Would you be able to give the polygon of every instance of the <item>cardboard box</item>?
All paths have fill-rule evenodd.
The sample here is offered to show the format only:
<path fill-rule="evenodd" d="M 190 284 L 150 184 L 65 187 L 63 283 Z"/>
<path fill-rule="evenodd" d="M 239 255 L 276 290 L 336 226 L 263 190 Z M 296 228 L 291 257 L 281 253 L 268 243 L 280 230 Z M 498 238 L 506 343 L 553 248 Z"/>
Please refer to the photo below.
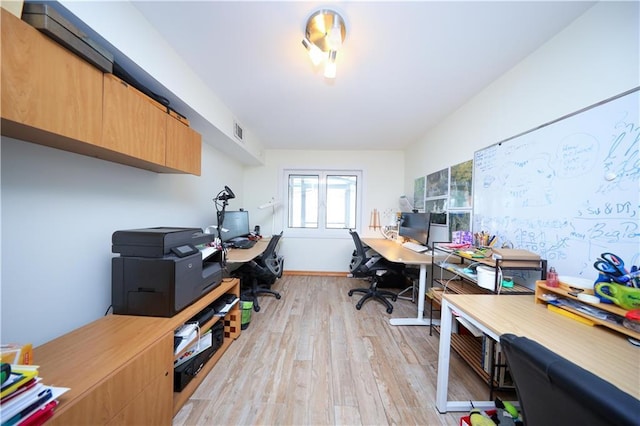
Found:
<path fill-rule="evenodd" d="M 2 363 L 29 365 L 33 364 L 33 351 L 32 344 L 21 344 L 9 343 L 9 344 L 0 344 L 0 357 Z"/>

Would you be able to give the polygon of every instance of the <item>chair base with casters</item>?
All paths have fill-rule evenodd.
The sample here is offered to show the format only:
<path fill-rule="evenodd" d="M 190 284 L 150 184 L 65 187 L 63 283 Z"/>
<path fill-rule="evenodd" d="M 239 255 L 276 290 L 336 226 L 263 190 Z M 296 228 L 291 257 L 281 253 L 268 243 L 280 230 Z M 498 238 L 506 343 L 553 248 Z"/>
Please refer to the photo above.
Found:
<path fill-rule="evenodd" d="M 377 277 L 372 279 L 370 287 L 366 288 L 358 288 L 349 290 L 348 295 L 351 296 L 355 293 L 364 293 L 363 297 L 356 303 L 356 309 L 360 310 L 365 302 L 370 299 L 378 300 L 386 306 L 386 312 L 390 314 L 393 312 L 393 305 L 388 300 L 389 297 L 394 303 L 397 299 L 397 294 L 390 291 L 377 289 Z"/>
<path fill-rule="evenodd" d="M 281 295 L 276 291 L 272 290 L 269 288 L 259 284 L 257 277 L 246 277 L 250 279 L 251 283 L 250 287 L 241 293 L 241 299 L 244 300 L 253 302 L 253 308 L 255 312 L 260 312 L 259 297 L 261 295 L 273 295 L 277 300 L 281 299 Z"/>
<path fill-rule="evenodd" d="M 370 299 L 375 299 L 385 305 L 389 314 L 393 313 L 393 306 L 388 299 L 390 299 L 395 302 L 397 299 L 397 294 L 390 291 L 378 289 L 378 285 L 385 275 L 399 273 L 404 269 L 404 265 L 386 261 L 380 256 L 372 253 L 371 249 L 362 242 L 357 232 L 353 230 L 348 230 L 354 241 L 355 248 L 349 265 L 350 277 L 361 278 L 367 278 L 370 282 L 369 288 L 357 288 L 349 291 L 347 295 L 351 296 L 355 293 L 364 293 L 364 296 L 356 303 L 356 308 L 360 310 L 364 302 Z"/>

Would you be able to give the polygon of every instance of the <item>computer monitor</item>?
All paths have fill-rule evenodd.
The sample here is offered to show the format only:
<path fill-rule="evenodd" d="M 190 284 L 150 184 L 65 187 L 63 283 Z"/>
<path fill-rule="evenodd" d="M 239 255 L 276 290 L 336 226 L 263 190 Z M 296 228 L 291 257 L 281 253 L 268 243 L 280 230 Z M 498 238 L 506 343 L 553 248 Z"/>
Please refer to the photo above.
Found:
<path fill-rule="evenodd" d="M 248 236 L 250 233 L 249 216 L 248 211 L 226 211 L 223 220 L 221 227 L 223 228 L 221 235 L 222 241 L 228 241 L 234 238 L 239 237 Z"/>
<path fill-rule="evenodd" d="M 430 224 L 429 219 L 429 213 L 424 213 L 402 212 L 400 217 L 398 233 L 399 236 L 409 238 L 416 241 L 418 243 L 427 246 L 429 239 L 429 228 Z"/>

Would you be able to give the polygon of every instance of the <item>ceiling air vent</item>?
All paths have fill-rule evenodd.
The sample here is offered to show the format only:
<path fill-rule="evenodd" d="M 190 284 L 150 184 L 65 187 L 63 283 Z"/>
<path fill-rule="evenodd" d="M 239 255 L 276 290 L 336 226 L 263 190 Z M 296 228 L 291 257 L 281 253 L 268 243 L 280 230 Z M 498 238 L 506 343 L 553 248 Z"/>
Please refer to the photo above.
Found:
<path fill-rule="evenodd" d="M 234 135 L 237 140 L 242 141 L 243 141 L 243 129 L 239 124 L 238 122 L 234 121 Z"/>

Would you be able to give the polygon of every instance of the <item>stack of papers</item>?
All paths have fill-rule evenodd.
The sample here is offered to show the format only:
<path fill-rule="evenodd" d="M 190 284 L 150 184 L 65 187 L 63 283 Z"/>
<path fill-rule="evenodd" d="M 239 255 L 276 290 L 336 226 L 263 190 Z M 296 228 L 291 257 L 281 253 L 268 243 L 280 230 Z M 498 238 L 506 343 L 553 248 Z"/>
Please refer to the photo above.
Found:
<path fill-rule="evenodd" d="M 199 336 L 199 327 L 198 323 L 187 323 L 175 330 L 175 338 L 180 340 L 175 348 L 174 353 L 176 355 L 183 351 L 188 346 Z"/>
<path fill-rule="evenodd" d="M 44 385 L 38 375 L 38 366 L 30 365 L 14 365 L 10 366 L 12 371 L 6 381 L 2 383 L 0 405 L 0 419 L 3 425 L 12 425 L 35 426 L 42 424 L 53 415 L 54 411 L 58 404 L 57 398 L 70 389 Z"/>
<path fill-rule="evenodd" d="M 183 353 L 176 359 L 174 361 L 174 368 L 180 365 L 202 352 L 206 349 L 212 346 L 212 333 L 210 329 L 196 342 L 193 344 Z"/>
<path fill-rule="evenodd" d="M 222 306 L 221 306 L 218 310 L 216 306 L 216 313 L 213 315 L 220 317 L 224 317 L 231 309 L 235 304 L 237 304 L 240 299 L 236 297 L 233 301 Z"/>
<path fill-rule="evenodd" d="M 200 249 L 203 261 L 209 257 L 214 254 L 218 251 L 217 248 L 213 247 L 208 247 L 208 246 L 201 249 Z"/>

